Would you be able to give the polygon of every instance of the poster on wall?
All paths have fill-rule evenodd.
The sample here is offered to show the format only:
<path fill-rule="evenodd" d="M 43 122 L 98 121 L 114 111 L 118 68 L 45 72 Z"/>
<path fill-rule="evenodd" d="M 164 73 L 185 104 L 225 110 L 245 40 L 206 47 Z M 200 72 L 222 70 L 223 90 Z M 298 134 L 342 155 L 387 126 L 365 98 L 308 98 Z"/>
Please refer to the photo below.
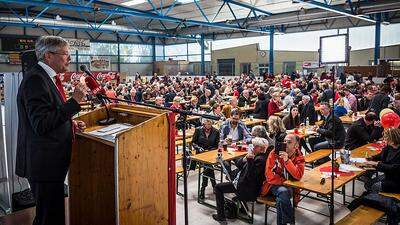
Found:
<path fill-rule="evenodd" d="M 74 39 L 68 38 L 70 39 L 66 39 L 70 47 L 70 50 L 74 50 L 72 51 L 79 50 L 85 50 L 89 51 L 90 49 L 90 40 L 84 39 Z"/>
<path fill-rule="evenodd" d="M 90 56 L 90 70 L 93 71 L 110 71 L 111 69 L 111 61 L 110 57 L 106 56 Z"/>
<path fill-rule="evenodd" d="M 316 69 L 321 67 L 318 61 L 303 61 L 303 68 L 312 69 Z M 323 68 L 323 65 L 322 66 Z"/>
<path fill-rule="evenodd" d="M 110 81 L 118 81 L 120 78 L 120 73 L 118 72 L 106 71 L 108 72 L 92 72 L 93 76 L 99 81 L 107 82 Z M 62 82 L 69 82 L 73 83 L 78 82 L 82 79 L 81 78 L 86 76 L 85 73 L 81 72 L 65 72 L 67 73 L 62 73 L 60 74 L 60 78 Z"/>

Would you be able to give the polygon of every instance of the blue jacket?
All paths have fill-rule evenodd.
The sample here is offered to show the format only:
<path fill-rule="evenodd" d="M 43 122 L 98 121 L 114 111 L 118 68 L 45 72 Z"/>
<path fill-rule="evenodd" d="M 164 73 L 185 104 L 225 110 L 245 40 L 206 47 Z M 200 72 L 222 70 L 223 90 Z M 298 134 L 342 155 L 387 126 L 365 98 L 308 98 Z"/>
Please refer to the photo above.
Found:
<path fill-rule="evenodd" d="M 247 142 L 245 143 L 250 143 L 251 141 L 251 136 L 249 131 L 243 121 L 239 121 L 239 122 L 237 126 L 239 138 L 239 140 L 243 140 L 243 139 Z M 230 120 L 227 120 L 222 123 L 220 130 L 220 139 L 221 141 L 225 140 L 225 139 L 230 132 L 231 128 L 231 125 Z"/>

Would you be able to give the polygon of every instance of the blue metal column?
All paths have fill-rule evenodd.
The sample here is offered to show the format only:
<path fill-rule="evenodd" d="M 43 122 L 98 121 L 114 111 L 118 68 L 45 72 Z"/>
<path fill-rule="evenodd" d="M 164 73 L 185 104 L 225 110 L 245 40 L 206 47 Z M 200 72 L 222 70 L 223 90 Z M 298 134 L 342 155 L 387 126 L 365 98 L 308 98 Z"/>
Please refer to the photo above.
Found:
<path fill-rule="evenodd" d="M 156 67 L 155 69 L 156 56 L 156 46 L 155 37 L 152 37 L 152 74 L 156 73 L 155 72 Z"/>
<path fill-rule="evenodd" d="M 270 29 L 270 35 L 269 33 L 270 40 L 269 57 L 269 72 L 270 74 L 274 74 L 274 26 L 271 26 Z"/>
<path fill-rule="evenodd" d="M 201 49 L 201 76 L 204 76 L 205 74 L 205 51 L 204 38 L 204 34 L 201 34 L 201 43 L 200 41 Z"/>
<path fill-rule="evenodd" d="M 380 58 L 380 48 L 381 30 L 381 13 L 377 13 L 376 15 L 376 19 L 377 21 L 375 25 L 375 40 L 374 57 L 374 65 L 378 65 L 378 62 Z"/>
<path fill-rule="evenodd" d="M 120 37 L 117 33 L 116 37 L 117 35 L 117 47 L 118 47 L 117 51 L 118 49 L 117 54 L 118 52 L 117 61 L 117 66 L 118 72 L 121 72 L 121 66 L 120 51 Z"/>

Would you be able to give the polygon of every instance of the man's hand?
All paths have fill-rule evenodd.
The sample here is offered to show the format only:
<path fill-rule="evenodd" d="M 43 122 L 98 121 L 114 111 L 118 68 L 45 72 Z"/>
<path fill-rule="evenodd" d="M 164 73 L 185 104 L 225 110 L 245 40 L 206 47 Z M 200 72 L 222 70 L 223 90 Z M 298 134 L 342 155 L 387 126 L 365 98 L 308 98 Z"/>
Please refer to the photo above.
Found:
<path fill-rule="evenodd" d="M 251 159 L 252 159 L 256 156 L 252 153 L 254 152 L 248 152 L 246 156 L 246 158 Z"/>
<path fill-rule="evenodd" d="M 279 155 L 280 158 L 284 160 L 284 162 L 287 162 L 289 158 L 287 152 L 280 152 Z"/>
<path fill-rule="evenodd" d="M 83 132 L 86 128 L 86 124 L 82 121 L 78 120 L 75 120 L 75 121 L 77 125 L 78 130 L 79 132 Z"/>
<path fill-rule="evenodd" d="M 377 166 L 379 162 L 375 161 L 367 161 L 363 164 L 366 166 L 376 167 Z"/>
<path fill-rule="evenodd" d="M 87 94 L 86 87 L 86 86 L 80 83 L 78 83 L 75 87 L 73 94 L 72 93 L 72 98 L 78 103 L 80 103 L 86 95 Z"/>

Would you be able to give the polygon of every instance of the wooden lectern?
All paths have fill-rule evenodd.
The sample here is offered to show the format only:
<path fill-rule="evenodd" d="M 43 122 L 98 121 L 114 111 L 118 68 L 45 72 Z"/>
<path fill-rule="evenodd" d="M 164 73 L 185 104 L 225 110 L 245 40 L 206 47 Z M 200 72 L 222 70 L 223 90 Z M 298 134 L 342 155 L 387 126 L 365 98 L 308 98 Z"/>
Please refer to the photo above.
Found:
<path fill-rule="evenodd" d="M 134 126 L 117 134 L 115 142 L 102 139 L 86 132 L 102 128 L 96 124 L 98 120 L 106 118 L 106 111 L 104 107 L 100 108 L 76 118 L 85 122 L 87 127 L 84 133 L 78 133 L 73 147 L 69 178 L 70 195 L 69 200 L 70 225 L 175 225 L 176 221 L 175 208 L 175 180 L 174 117 L 173 113 L 148 107 L 119 104 L 109 105 L 110 116 L 116 119 L 118 123 L 128 123 Z"/>

